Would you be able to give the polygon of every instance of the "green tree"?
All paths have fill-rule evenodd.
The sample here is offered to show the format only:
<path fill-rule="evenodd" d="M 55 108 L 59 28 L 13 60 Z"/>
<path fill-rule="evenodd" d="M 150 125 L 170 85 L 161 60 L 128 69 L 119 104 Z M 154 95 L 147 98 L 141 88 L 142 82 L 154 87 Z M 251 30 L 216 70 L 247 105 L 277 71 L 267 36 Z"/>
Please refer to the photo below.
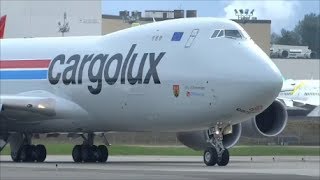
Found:
<path fill-rule="evenodd" d="M 271 35 L 271 44 L 278 44 L 279 41 L 281 37 L 280 38 L 280 34 L 279 36 L 278 34 L 273 32 Z"/>
<path fill-rule="evenodd" d="M 281 30 L 281 35 L 277 40 L 277 44 L 288 45 L 301 45 L 300 35 L 294 31 L 291 31 L 284 29 Z"/>
<path fill-rule="evenodd" d="M 320 14 L 317 15 L 313 13 L 309 14 L 307 14 L 305 15 L 303 20 L 299 21 L 294 30 L 296 33 L 300 35 L 302 44 L 305 45 L 309 46 L 309 48 L 313 51 L 320 53 Z"/>

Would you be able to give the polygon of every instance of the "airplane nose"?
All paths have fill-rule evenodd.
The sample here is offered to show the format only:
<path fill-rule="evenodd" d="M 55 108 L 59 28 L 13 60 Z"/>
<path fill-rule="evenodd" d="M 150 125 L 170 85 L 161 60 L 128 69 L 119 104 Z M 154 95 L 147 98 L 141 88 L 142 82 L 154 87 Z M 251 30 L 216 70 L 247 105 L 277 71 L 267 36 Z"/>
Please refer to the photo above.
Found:
<path fill-rule="evenodd" d="M 265 67 L 266 71 L 265 69 L 266 74 L 264 75 L 262 75 L 265 80 L 265 93 L 269 93 L 272 97 L 276 98 L 279 94 L 282 88 L 283 82 L 283 80 L 282 75 L 280 71 L 272 61 L 272 60 L 268 58 L 263 60 L 266 61 L 267 65 Z"/>
<path fill-rule="evenodd" d="M 222 71 L 217 68 L 216 71 L 223 73 L 224 77 L 229 77 L 230 81 L 227 83 L 229 88 L 222 91 L 221 94 L 229 94 L 225 98 L 226 101 L 230 101 L 235 106 L 231 106 L 232 108 L 246 110 L 254 109 L 257 107 L 263 107 L 253 113 L 260 113 L 264 110 L 271 105 L 278 96 L 282 88 L 283 81 L 280 71 L 277 67 L 264 51 L 263 51 L 252 41 L 245 41 L 234 45 L 234 53 L 225 53 L 224 55 L 229 58 L 231 63 L 226 64 L 225 69 L 232 69 L 232 71 Z M 222 101 L 220 98 L 218 101 Z M 219 99 L 219 93 L 218 96 Z"/>
<path fill-rule="evenodd" d="M 255 45 L 256 47 L 251 49 L 254 53 L 255 60 L 257 67 L 256 65 L 255 73 L 256 77 L 255 78 L 256 86 L 254 89 L 261 99 L 259 100 L 267 102 L 271 104 L 274 100 L 279 94 L 282 88 L 283 82 L 283 77 L 280 71 L 276 65 L 274 63 L 259 47 Z"/>

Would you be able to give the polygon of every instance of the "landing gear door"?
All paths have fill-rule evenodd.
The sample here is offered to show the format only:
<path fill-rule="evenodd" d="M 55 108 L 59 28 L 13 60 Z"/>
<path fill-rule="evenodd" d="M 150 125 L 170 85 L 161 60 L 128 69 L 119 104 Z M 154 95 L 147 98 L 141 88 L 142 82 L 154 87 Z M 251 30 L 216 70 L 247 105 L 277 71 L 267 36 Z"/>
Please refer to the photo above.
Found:
<path fill-rule="evenodd" d="M 187 48 L 191 47 L 197 35 L 198 35 L 199 29 L 194 29 L 191 34 L 188 40 L 185 45 L 185 48 Z"/>

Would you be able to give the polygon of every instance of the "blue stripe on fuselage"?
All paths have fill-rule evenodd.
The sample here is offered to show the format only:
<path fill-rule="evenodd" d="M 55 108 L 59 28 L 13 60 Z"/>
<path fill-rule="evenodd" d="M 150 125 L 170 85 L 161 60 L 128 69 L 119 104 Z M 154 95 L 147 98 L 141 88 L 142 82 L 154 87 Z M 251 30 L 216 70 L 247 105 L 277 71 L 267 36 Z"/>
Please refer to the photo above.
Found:
<path fill-rule="evenodd" d="M 23 79 L 47 79 L 47 76 L 48 70 L 19 70 L 17 71 L 13 70 L 11 71 L 0 71 L 0 79 L 6 79 L 10 80 L 10 79 L 14 80 Z"/>

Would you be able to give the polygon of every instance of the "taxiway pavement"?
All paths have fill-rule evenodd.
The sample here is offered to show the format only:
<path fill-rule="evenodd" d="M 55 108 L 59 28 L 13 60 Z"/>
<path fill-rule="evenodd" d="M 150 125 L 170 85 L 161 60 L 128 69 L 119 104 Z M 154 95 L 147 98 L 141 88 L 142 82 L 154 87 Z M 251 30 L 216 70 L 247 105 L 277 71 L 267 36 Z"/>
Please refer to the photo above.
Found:
<path fill-rule="evenodd" d="M 253 180 L 257 179 L 262 180 L 266 179 L 296 180 L 300 179 L 309 180 L 319 180 L 320 162 L 319 156 L 313 157 L 246 157 L 232 157 L 228 166 L 224 167 L 206 167 L 202 161 L 202 157 L 182 156 L 177 157 L 175 156 L 110 156 L 107 163 L 73 163 L 70 156 L 48 156 L 46 163 L 17 163 L 11 162 L 10 156 L 0 156 L 0 180 L 23 179 L 42 179 L 64 179 L 68 180 L 93 179 L 105 179 L 126 180 L 130 179 L 137 180 L 148 180 L 152 179 L 159 180 L 169 179 L 176 180 L 182 180 L 222 179 L 227 180 L 232 179 L 243 180 Z"/>

